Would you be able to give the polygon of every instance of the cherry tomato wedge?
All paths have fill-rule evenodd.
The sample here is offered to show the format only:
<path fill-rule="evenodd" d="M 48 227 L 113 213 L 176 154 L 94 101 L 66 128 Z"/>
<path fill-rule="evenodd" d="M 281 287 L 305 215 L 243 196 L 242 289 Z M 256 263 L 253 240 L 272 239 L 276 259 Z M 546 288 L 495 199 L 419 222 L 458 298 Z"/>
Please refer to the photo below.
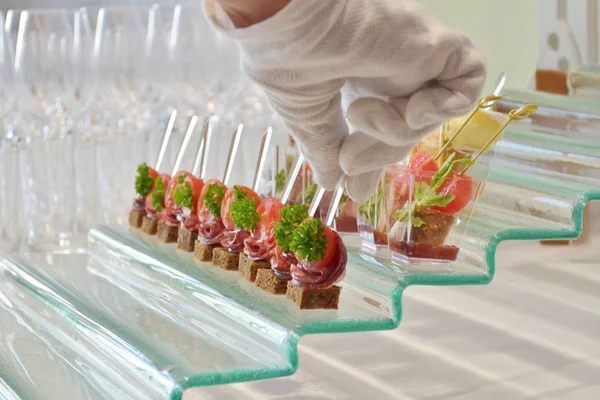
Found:
<path fill-rule="evenodd" d="M 467 175 L 463 175 L 461 176 L 453 172 L 437 192 L 441 194 L 450 194 L 455 196 L 455 199 L 445 207 L 434 207 L 434 209 L 447 214 L 452 215 L 456 214 L 467 206 L 471 199 L 473 194 L 473 182 L 471 177 Z"/>
<path fill-rule="evenodd" d="M 204 183 L 202 179 L 197 178 L 192 175 L 188 175 L 184 181 L 183 185 L 189 183 L 192 190 L 193 196 L 192 204 L 193 206 L 192 213 L 195 214 L 197 213 L 197 208 L 199 199 L 203 190 Z"/>
<path fill-rule="evenodd" d="M 152 194 L 155 193 L 156 189 L 156 179 L 154 179 L 155 182 L 152 189 L 150 193 L 147 197 L 145 201 L 145 205 L 146 211 L 152 213 L 156 213 L 156 211 L 152 203 Z M 168 186 L 170 182 L 171 178 L 169 174 L 163 173 L 165 174 L 160 174 L 160 178 L 161 178 L 165 187 L 169 187 Z M 162 202 L 163 208 L 164 206 L 164 197 Z"/>
<path fill-rule="evenodd" d="M 328 227 L 323 223 L 324 229 L 325 227 L 323 234 L 327 241 L 327 246 L 325 250 L 325 254 L 324 258 L 320 261 L 314 263 L 310 263 L 314 269 L 319 270 L 323 270 L 328 268 L 336 256 L 337 248 L 337 235 L 332 229 Z M 298 255 L 294 255 L 299 259 Z"/>
<path fill-rule="evenodd" d="M 181 171 L 172 177 L 170 182 L 166 189 L 165 198 L 164 202 L 165 208 L 175 208 L 174 197 L 174 193 L 177 187 L 183 185 L 180 183 L 182 175 L 184 177 L 184 181 L 188 176 L 192 176 L 189 172 Z"/>
<path fill-rule="evenodd" d="M 149 174 L 153 181 L 159 176 L 159 173 L 153 168 L 152 167 L 148 167 Z"/>
<path fill-rule="evenodd" d="M 408 172 L 415 174 L 418 174 L 426 172 L 431 172 L 436 173 L 439 169 L 437 163 L 433 157 L 427 152 L 423 150 L 418 152 L 414 155 L 410 161 L 408 168 Z"/>
<path fill-rule="evenodd" d="M 257 225 L 254 235 L 257 239 L 262 239 L 266 240 L 272 237 L 274 234 L 275 227 L 280 217 L 280 212 L 284 205 L 277 199 L 270 197 L 263 200 L 256 210 L 261 215 L 261 219 Z"/>
<path fill-rule="evenodd" d="M 257 207 L 260 206 L 261 202 L 260 196 L 251 189 L 247 187 L 243 186 L 236 185 L 228 189 L 224 197 L 223 201 L 221 205 L 221 215 L 224 225 L 227 230 L 232 231 L 236 228 L 232 218 L 230 210 L 232 205 L 234 201 L 234 191 L 236 187 L 243 192 L 247 193 L 249 199 L 257 199 Z"/>
<path fill-rule="evenodd" d="M 199 217 L 203 217 L 211 213 L 209 209 L 204 202 L 204 197 L 208 191 L 210 186 L 215 184 L 223 188 L 225 193 L 227 191 L 227 187 L 220 181 L 216 179 L 209 179 L 204 185 L 197 202 L 197 212 Z M 218 220 L 220 221 L 220 217 Z"/>

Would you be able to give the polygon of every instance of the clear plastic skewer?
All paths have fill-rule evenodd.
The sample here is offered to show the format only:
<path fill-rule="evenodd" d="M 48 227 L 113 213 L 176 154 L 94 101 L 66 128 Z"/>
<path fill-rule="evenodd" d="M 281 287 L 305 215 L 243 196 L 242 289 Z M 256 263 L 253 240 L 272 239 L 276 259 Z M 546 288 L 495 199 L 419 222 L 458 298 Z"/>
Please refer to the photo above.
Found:
<path fill-rule="evenodd" d="M 204 153 L 202 157 L 202 163 L 200 171 L 200 179 L 206 179 L 207 169 L 208 171 L 208 166 L 209 150 L 211 149 L 213 132 L 214 132 L 214 127 L 217 120 L 214 116 L 208 119 L 206 126 L 206 130 L 204 133 L 205 142 L 203 150 Z"/>
<path fill-rule="evenodd" d="M 263 136 L 259 153 L 253 184 L 253 190 L 257 193 L 259 190 L 262 177 L 265 165 L 269 155 L 270 146 L 273 132 L 271 127 L 269 127 Z"/>
<path fill-rule="evenodd" d="M 507 79 L 505 70 L 500 75 L 496 83 L 495 88 L 493 92 L 493 96 L 500 96 L 501 93 L 503 89 Z"/>
<path fill-rule="evenodd" d="M 280 166 L 280 148 L 277 144 L 277 146 L 274 146 L 273 153 L 274 151 L 274 162 L 272 166 L 272 175 L 273 179 L 272 192 L 272 197 L 275 198 L 277 197 L 277 177 L 279 172 Z"/>
<path fill-rule="evenodd" d="M 192 174 L 197 177 L 201 177 L 203 173 L 204 162 L 203 161 L 206 154 L 205 150 L 206 144 L 206 138 L 208 131 L 208 120 L 205 120 L 203 127 L 202 136 L 197 149 L 196 156 L 194 163 L 193 169 L 192 170 Z M 198 117 L 195 116 L 192 118 L 196 118 L 196 124 Z"/>
<path fill-rule="evenodd" d="M 185 154 L 195 130 L 198 118 L 194 116 L 194 117 L 190 118 L 182 144 L 173 167 L 172 176 L 174 176 L 179 170 L 183 161 Z"/>
<path fill-rule="evenodd" d="M 301 152 L 299 155 L 289 174 L 284 191 L 282 195 L 281 201 L 284 205 L 288 202 L 292 192 L 294 185 L 302 167 L 305 161 L 305 158 Z"/>
<path fill-rule="evenodd" d="M 326 191 L 326 190 L 320 187 L 319 187 L 312 200 L 308 213 L 310 217 L 314 217 L 318 209 L 321 202 Z"/>
<path fill-rule="evenodd" d="M 228 155 L 226 167 L 223 178 L 223 183 L 228 186 L 231 175 L 239 147 L 242 135 L 244 128 L 243 124 L 239 124 L 236 130 L 233 135 Z"/>
<path fill-rule="evenodd" d="M 155 170 L 158 171 L 160 170 L 165 156 L 168 145 L 171 139 L 174 127 L 177 117 L 177 110 L 173 110 L 171 113 L 165 132 L 159 153 L 155 165 Z"/>
<path fill-rule="evenodd" d="M 342 182 L 338 187 L 335 192 L 329 207 L 325 221 L 325 222 L 328 227 L 332 227 L 333 224 L 336 217 L 336 214 L 343 196 L 344 190 L 344 183 Z"/>

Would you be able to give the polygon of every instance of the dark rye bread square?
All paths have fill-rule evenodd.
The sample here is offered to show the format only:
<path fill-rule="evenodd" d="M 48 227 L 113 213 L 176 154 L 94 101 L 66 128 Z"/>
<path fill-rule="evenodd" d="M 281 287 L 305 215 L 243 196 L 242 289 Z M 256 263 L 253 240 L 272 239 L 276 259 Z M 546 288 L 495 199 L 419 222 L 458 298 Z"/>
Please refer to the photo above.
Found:
<path fill-rule="evenodd" d="M 255 283 L 257 287 L 269 293 L 276 295 L 285 295 L 287 290 L 288 281 L 280 278 L 276 275 L 271 268 L 267 269 L 261 269 L 257 270 L 257 274 Z"/>
<path fill-rule="evenodd" d="M 339 300 L 341 291 L 341 287 L 337 286 L 333 286 L 325 289 L 309 289 L 296 286 L 290 281 L 287 286 L 286 297 L 296 304 L 301 309 L 338 309 Z"/>
<path fill-rule="evenodd" d="M 225 270 L 232 271 L 238 271 L 240 253 L 231 253 L 222 247 L 216 247 L 213 251 L 213 259 L 212 261 L 214 265 Z"/>
<path fill-rule="evenodd" d="M 155 235 L 157 234 L 158 224 L 158 220 L 151 218 L 147 215 L 143 217 L 143 219 L 141 229 L 143 232 L 149 235 Z"/>
<path fill-rule="evenodd" d="M 177 247 L 182 250 L 186 252 L 194 252 L 195 247 L 195 243 L 197 242 L 198 237 L 198 233 L 187 229 L 184 227 L 179 227 L 178 237 L 177 242 Z"/>
<path fill-rule="evenodd" d="M 165 243 L 176 243 L 178 239 L 178 235 L 179 227 L 172 227 L 168 226 L 161 221 L 159 221 L 157 231 L 157 236 L 159 240 Z"/>
<path fill-rule="evenodd" d="M 129 222 L 130 226 L 131 226 L 138 229 L 142 227 L 143 221 L 143 219 L 147 214 L 145 210 L 131 210 L 129 214 Z"/>
<path fill-rule="evenodd" d="M 194 253 L 196 260 L 203 262 L 211 262 L 213 259 L 213 252 L 215 248 L 220 247 L 219 245 L 213 245 L 209 246 L 203 245 L 196 241 L 194 249 Z"/>
<path fill-rule="evenodd" d="M 260 261 L 251 260 L 245 253 L 240 253 L 239 263 L 239 267 L 238 271 L 239 275 L 245 279 L 250 282 L 255 282 L 257 275 L 257 271 L 261 269 L 270 269 L 270 262 L 262 260 Z"/>

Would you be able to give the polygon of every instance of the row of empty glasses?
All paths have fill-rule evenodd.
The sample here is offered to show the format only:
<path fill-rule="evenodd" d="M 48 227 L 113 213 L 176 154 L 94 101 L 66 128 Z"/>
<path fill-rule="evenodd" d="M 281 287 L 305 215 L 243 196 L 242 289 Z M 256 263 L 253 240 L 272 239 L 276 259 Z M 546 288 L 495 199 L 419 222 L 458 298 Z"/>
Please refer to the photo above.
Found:
<path fill-rule="evenodd" d="M 170 6 L 125 6 L 90 9 L 11 10 L 4 17 L 4 29 L 0 43 L 0 116 L 2 123 L 0 146 L 0 253 L 15 249 L 19 244 L 36 247 L 74 246 L 90 227 L 99 223 L 118 223 L 123 221 L 133 194 L 133 177 L 136 165 L 144 160 L 155 160 L 167 122 L 175 109 L 177 113 L 173 139 L 164 166 L 171 165 L 189 118 L 197 114 L 201 127 L 209 118 L 216 138 L 211 151 L 213 174 L 220 166 L 221 156 L 232 133 L 241 120 L 256 133 L 245 138 L 259 137 L 274 120 L 260 92 L 241 77 L 237 47 L 214 32 L 205 19 L 200 1 Z M 250 167 L 254 161 L 249 153 L 242 152 L 240 166 Z"/>

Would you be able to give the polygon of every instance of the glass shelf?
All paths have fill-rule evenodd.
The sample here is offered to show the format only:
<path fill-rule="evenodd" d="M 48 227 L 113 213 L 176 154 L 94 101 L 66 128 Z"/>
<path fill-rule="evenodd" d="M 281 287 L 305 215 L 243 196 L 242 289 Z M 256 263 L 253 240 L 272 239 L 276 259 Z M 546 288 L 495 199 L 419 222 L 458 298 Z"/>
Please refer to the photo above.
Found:
<path fill-rule="evenodd" d="M 197 263 L 190 254 L 177 251 L 174 245 L 165 245 L 139 231 L 117 226 L 101 226 L 89 233 L 87 250 L 67 252 L 47 252 L 13 255 L 0 262 L 0 363 L 4 368 L 0 376 L 0 397 L 11 399 L 180 399 L 184 390 L 194 387 L 272 378 L 293 374 L 298 366 L 298 341 L 304 334 L 391 330 L 401 322 L 404 290 L 412 285 L 470 285 L 490 283 L 495 274 L 497 245 L 506 240 L 574 239 L 581 233 L 583 209 L 589 201 L 600 200 L 600 157 L 595 118 L 587 118 L 588 125 L 571 124 L 573 118 L 560 115 L 563 99 L 507 91 L 507 98 L 515 103 L 535 101 L 545 106 L 551 119 L 510 126 L 489 169 L 474 167 L 469 171 L 487 177 L 485 187 L 466 224 L 457 261 L 445 264 L 421 264 L 395 268 L 389 261 L 361 253 L 357 235 L 344 235 L 350 255 L 338 311 L 302 311 L 286 299 L 262 292 L 233 272 L 225 272 L 207 263 Z M 574 101 L 569 110 L 574 113 L 592 113 L 591 103 Z"/>
<path fill-rule="evenodd" d="M 18 345 L 17 353 L 4 344 L 0 349 L 0 363 L 14 367 L 0 384 L 22 398 L 117 398 L 180 399 L 184 390 L 194 387 L 278 377 L 292 374 L 298 367 L 298 339 L 305 334 L 389 330 L 399 325 L 402 314 L 402 294 L 409 285 L 459 285 L 488 283 L 494 275 L 496 248 L 502 240 L 552 239 L 575 238 L 581 228 L 581 214 L 586 201 L 600 198 L 600 192 L 578 184 L 544 179 L 537 170 L 517 176 L 510 169 L 493 168 L 485 193 L 473 213 L 459 259 L 448 266 L 421 266 L 415 271 L 393 269 L 385 262 L 360 254 L 356 237 L 346 236 L 349 253 L 348 274 L 344 281 L 339 311 L 301 311 L 285 299 L 264 293 L 231 272 L 223 271 L 209 264 L 196 262 L 192 257 L 137 231 L 117 226 L 100 227 L 90 232 L 88 250 L 69 253 L 40 253 L 11 256 L 2 263 L 0 319 L 6 332 L 15 333 L 10 346 Z M 509 207 L 497 202 L 497 192 L 508 187 L 512 196 L 526 196 L 546 190 L 545 200 L 553 216 L 570 210 L 572 221 L 557 221 L 532 213 L 532 208 Z M 546 194 L 563 184 L 568 185 L 553 198 Z M 50 365 L 53 373 L 45 373 Z M 62 393 L 53 397 L 46 393 Z"/>

